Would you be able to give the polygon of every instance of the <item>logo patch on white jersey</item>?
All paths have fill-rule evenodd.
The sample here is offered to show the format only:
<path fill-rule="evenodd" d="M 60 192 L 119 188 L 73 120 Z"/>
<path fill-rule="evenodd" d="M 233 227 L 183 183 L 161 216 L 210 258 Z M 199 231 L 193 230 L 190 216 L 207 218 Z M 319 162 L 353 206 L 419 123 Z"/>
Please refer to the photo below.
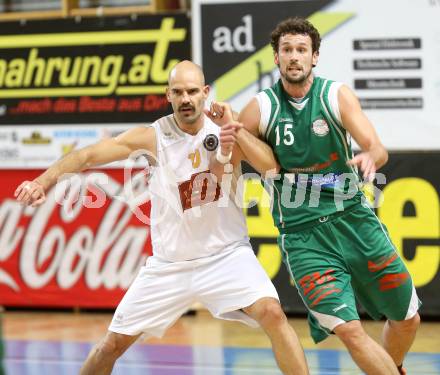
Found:
<path fill-rule="evenodd" d="M 318 119 L 313 122 L 312 127 L 314 134 L 321 137 L 327 135 L 329 132 L 329 127 L 327 123 L 324 119 Z"/>
<path fill-rule="evenodd" d="M 214 181 L 213 176 L 209 170 L 191 175 L 190 179 L 179 183 L 178 187 L 183 211 L 195 207 L 204 205 L 213 202 L 218 201 L 221 196 L 221 191 L 220 187 L 216 181 Z"/>
<path fill-rule="evenodd" d="M 213 151 L 217 149 L 219 142 L 218 137 L 214 134 L 208 134 L 205 138 L 203 142 L 203 144 L 206 150 L 209 151 Z"/>
<path fill-rule="evenodd" d="M 163 133 L 164 137 L 167 138 L 172 138 L 173 136 L 174 135 L 170 132 L 166 132 L 168 131 L 164 132 Z"/>

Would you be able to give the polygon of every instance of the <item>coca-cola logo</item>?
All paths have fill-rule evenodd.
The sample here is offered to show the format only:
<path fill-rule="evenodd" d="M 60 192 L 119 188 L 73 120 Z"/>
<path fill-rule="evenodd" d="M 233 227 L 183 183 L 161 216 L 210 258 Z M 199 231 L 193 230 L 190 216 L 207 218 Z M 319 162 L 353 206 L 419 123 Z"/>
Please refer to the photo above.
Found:
<path fill-rule="evenodd" d="M 118 288 L 127 289 L 146 257 L 145 246 L 150 229 L 143 225 L 132 225 L 133 213 L 129 205 L 119 199 L 112 199 L 112 197 L 121 196 L 124 189 L 123 184 L 104 173 L 93 173 L 80 175 L 81 183 L 76 185 L 69 182 L 61 183 L 47 193 L 46 203 L 37 208 L 25 207 L 12 199 L 5 199 L 0 205 L 0 284 L 4 284 L 15 291 L 20 291 L 20 283 L 31 289 L 43 288 L 55 279 L 59 289 L 69 289 L 82 278 L 86 286 L 92 290 L 102 287 L 109 289 Z M 95 227 L 91 223 L 79 225 L 70 235 L 66 235 L 66 227 L 75 222 L 87 207 L 93 207 L 101 197 L 97 195 L 98 190 L 106 193 L 104 199 L 110 198 L 110 202 L 104 208 L 104 214 Z M 22 280 L 17 280 L 17 274 L 2 268 L 1 263 L 6 261 L 19 249 L 19 276 Z M 133 190 L 146 191 L 146 179 L 138 178 L 132 184 Z M 62 205 L 58 204 L 57 194 L 65 197 Z M 92 196 L 86 194 L 85 189 L 92 192 Z M 24 221 L 28 221 L 28 226 L 20 223 Z M 100 181 L 99 189 L 95 188 Z M 82 199 L 72 199 L 76 196 Z"/>

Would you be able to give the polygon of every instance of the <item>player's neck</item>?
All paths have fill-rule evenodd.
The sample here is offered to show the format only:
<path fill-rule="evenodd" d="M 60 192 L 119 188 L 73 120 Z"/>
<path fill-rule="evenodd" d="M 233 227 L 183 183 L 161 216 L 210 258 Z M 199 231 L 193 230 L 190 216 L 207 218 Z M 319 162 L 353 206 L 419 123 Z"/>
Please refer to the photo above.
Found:
<path fill-rule="evenodd" d="M 190 135 L 196 135 L 200 130 L 203 126 L 203 116 L 201 116 L 193 123 L 189 123 L 179 122 L 177 118 L 173 114 L 174 121 L 181 131 Z"/>
<path fill-rule="evenodd" d="M 310 90 L 312 86 L 314 80 L 314 76 L 315 75 L 311 74 L 309 76 L 304 82 L 300 83 L 290 83 L 283 78 L 282 79 L 283 86 L 288 95 L 294 98 L 302 98 L 306 96 Z"/>

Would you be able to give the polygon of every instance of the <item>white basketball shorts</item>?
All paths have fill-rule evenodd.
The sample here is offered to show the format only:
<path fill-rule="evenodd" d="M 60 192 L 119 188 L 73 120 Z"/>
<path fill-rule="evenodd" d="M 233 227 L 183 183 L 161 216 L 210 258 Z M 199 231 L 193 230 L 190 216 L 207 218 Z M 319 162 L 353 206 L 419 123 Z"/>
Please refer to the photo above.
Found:
<path fill-rule="evenodd" d="M 167 329 L 196 302 L 203 304 L 211 313 L 214 317 L 229 320 L 240 321 L 252 327 L 258 327 L 258 323 L 240 310 L 251 305 L 258 300 L 264 297 L 271 297 L 279 300 L 276 290 L 266 273 L 255 256 L 250 245 L 236 248 L 228 252 L 201 259 L 179 262 L 166 262 L 153 256 L 149 257 L 118 306 L 113 317 L 109 330 L 113 332 L 129 335 L 136 335 L 143 333 L 147 336 L 162 337 Z"/>

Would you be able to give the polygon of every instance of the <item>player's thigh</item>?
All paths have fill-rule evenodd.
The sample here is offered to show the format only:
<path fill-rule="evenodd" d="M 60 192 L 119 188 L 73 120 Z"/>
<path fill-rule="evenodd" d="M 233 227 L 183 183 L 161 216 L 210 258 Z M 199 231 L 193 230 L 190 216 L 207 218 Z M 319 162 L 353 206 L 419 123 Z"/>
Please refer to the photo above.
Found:
<path fill-rule="evenodd" d="M 328 226 L 323 225 L 318 228 L 301 233 L 287 234 L 280 235 L 278 242 L 283 253 L 283 259 L 303 301 L 315 319 L 324 327 L 331 331 L 337 325 L 347 321 L 359 319 L 357 312 L 354 294 L 351 284 L 351 277 L 346 267 L 344 260 L 329 239 Z"/>
<path fill-rule="evenodd" d="M 118 306 L 116 310 L 111 324 L 109 330 L 115 332 L 130 335 L 135 335 L 141 333 L 145 333 L 152 336 L 162 336 L 166 329 L 173 323 L 186 311 L 194 301 L 191 289 L 191 269 L 181 269 L 175 264 L 164 265 L 148 264 L 142 268 Z"/>
<path fill-rule="evenodd" d="M 270 297 L 278 300 L 278 295 L 270 279 L 256 257 L 250 245 L 240 247 L 231 252 L 219 259 L 203 266 L 198 269 L 194 276 L 194 286 L 197 291 L 197 298 L 216 316 L 224 312 L 242 309 L 254 303 L 261 298 Z"/>
<path fill-rule="evenodd" d="M 352 273 L 352 282 L 356 295 L 366 310 L 373 318 L 378 319 L 384 316 L 393 320 L 403 320 L 414 316 L 418 309 L 419 303 L 411 276 L 393 244 L 386 228 L 378 219 L 371 209 L 361 205 L 357 210 L 352 211 L 338 225 L 342 236 L 346 237 L 348 246 L 345 250 Z"/>
<path fill-rule="evenodd" d="M 375 319 L 379 319 L 384 316 L 389 319 L 394 320 L 403 320 L 408 319 L 414 316 L 418 310 L 420 303 L 411 277 L 402 260 L 395 251 L 386 253 L 378 262 L 371 262 L 367 272 L 357 271 L 352 283 L 357 297 L 370 316 Z"/>

